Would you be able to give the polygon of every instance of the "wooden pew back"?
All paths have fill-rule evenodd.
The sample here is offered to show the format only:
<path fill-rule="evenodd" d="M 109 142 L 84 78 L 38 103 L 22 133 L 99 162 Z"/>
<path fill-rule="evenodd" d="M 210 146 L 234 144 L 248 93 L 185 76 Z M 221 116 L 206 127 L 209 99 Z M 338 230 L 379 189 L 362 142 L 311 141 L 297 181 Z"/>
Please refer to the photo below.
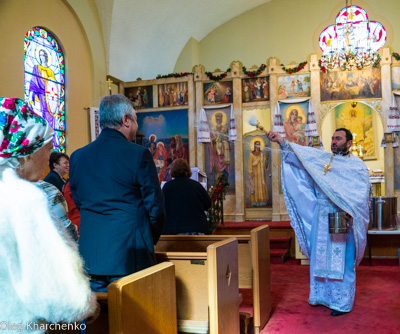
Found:
<path fill-rule="evenodd" d="M 238 266 L 237 261 L 238 247 L 237 240 L 230 238 L 224 240 L 195 247 L 196 251 L 168 252 L 156 252 L 157 262 L 169 261 L 175 264 L 178 323 L 178 331 L 188 333 L 209 333 L 213 334 L 222 333 L 239 333 L 239 321 Z"/>
<path fill-rule="evenodd" d="M 238 258 L 232 255 L 238 255 L 238 247 L 237 240 L 233 239 L 228 239 L 212 244 L 206 248 L 209 261 L 208 284 L 209 314 L 210 312 L 210 333 L 240 333 L 239 314 L 239 306 L 240 302 L 238 292 Z"/>
<path fill-rule="evenodd" d="M 252 288 L 252 273 L 251 250 L 250 246 L 251 240 L 250 235 L 162 235 L 155 247 L 155 252 L 202 252 L 210 245 L 216 242 L 230 238 L 238 239 L 239 286 L 239 288 Z"/>
<path fill-rule="evenodd" d="M 269 227 L 265 225 L 251 230 L 251 241 L 252 265 L 254 274 L 253 277 L 253 320 L 256 334 L 265 326 L 269 319 L 272 310 L 271 306 L 270 265 L 270 254 L 269 231 Z"/>
<path fill-rule="evenodd" d="M 172 263 L 165 262 L 127 276 L 116 281 L 110 284 L 108 288 L 108 292 L 97 292 L 96 296 L 101 308 L 100 316 L 96 319 L 94 323 L 87 325 L 86 334 L 131 334 L 135 333 L 152 334 L 156 333 L 177 334 L 176 292 L 175 285 L 175 269 Z M 80 334 L 80 330 L 56 330 L 48 332 L 52 334 Z"/>
<path fill-rule="evenodd" d="M 173 264 L 165 262 L 156 265 L 143 270 L 120 279 L 110 284 L 108 288 L 109 334 L 132 334 L 136 333 L 151 334 L 155 333 L 172 334 L 176 334 L 177 328 L 176 296 L 175 277 L 175 269 Z"/>

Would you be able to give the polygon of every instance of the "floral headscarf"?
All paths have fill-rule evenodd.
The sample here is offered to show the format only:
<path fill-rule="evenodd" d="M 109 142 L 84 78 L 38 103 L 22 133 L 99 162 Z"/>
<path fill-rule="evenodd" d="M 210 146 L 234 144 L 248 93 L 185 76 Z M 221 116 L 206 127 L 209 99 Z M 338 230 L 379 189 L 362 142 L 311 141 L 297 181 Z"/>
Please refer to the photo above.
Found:
<path fill-rule="evenodd" d="M 13 158 L 17 158 L 30 155 L 52 140 L 54 131 L 44 119 L 32 111 L 24 101 L 18 98 L 12 98 L 0 97 L 0 165 L 4 164 Z"/>

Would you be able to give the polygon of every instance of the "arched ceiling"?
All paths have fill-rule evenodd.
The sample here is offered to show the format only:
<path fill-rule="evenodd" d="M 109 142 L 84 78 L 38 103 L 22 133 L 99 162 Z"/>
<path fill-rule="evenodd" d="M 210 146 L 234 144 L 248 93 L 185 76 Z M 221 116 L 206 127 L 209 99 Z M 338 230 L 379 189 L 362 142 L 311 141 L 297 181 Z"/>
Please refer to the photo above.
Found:
<path fill-rule="evenodd" d="M 200 41 L 212 31 L 224 23 L 245 12 L 273 0 L 94 0 L 98 11 L 102 27 L 106 50 L 108 69 L 109 74 L 124 81 L 132 81 L 139 77 L 143 79 L 153 79 L 159 74 L 167 74 L 173 72 L 175 64 L 182 50 L 191 37 Z"/>

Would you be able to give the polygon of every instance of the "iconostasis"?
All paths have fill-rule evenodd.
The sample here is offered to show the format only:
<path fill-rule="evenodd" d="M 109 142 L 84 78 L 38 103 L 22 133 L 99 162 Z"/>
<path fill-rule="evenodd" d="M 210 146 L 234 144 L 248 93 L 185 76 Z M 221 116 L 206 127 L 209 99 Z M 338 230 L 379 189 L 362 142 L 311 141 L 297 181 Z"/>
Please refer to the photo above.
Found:
<path fill-rule="evenodd" d="M 169 166 L 175 158 L 186 158 L 192 167 L 198 167 L 206 173 L 208 188 L 222 175 L 226 175 L 229 185 L 224 203 L 224 216 L 226 221 L 263 220 L 284 220 L 288 218 L 280 186 L 280 160 L 279 145 L 269 142 L 265 130 L 279 131 L 291 142 L 330 150 L 331 135 L 336 128 L 344 127 L 352 132 L 357 143 L 357 155 L 361 155 L 371 171 L 380 170 L 385 171 L 385 183 L 383 192 L 391 196 L 400 191 L 400 161 L 396 133 L 393 144 L 390 139 L 382 141 L 387 130 L 388 117 L 393 98 L 400 89 L 400 67 L 397 61 L 390 56 L 389 49 L 383 49 L 380 66 L 376 68 L 369 67 L 353 71 L 321 71 L 316 54 L 312 55 L 309 62 L 285 66 L 279 65 L 277 59 L 270 58 L 268 65 L 254 66 L 247 71 L 239 61 L 232 62 L 227 72 L 206 72 L 203 66 L 195 66 L 192 73 L 182 73 L 176 77 L 161 77 L 157 79 L 119 83 L 119 92 L 131 99 L 137 111 L 141 143 L 151 151 L 159 174 L 160 183 L 169 179 Z M 209 132 L 209 140 L 200 139 L 204 124 Z"/>

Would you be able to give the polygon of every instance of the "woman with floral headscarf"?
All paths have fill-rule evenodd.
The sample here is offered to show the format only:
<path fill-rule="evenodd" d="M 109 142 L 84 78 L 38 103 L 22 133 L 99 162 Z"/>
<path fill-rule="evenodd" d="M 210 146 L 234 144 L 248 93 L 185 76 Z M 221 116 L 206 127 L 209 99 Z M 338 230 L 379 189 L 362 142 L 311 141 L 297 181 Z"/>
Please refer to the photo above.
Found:
<path fill-rule="evenodd" d="M 84 274 L 82 261 L 73 242 L 64 233 L 57 220 L 50 212 L 46 195 L 32 183 L 38 181 L 47 166 L 52 145 L 53 131 L 46 121 L 34 113 L 21 99 L 0 97 L 0 264 L 0 311 L 2 318 L 15 329 L 32 333 L 43 333 L 50 328 L 48 323 L 69 322 L 86 318 L 96 310 L 96 297 L 90 290 L 88 278 Z"/>

